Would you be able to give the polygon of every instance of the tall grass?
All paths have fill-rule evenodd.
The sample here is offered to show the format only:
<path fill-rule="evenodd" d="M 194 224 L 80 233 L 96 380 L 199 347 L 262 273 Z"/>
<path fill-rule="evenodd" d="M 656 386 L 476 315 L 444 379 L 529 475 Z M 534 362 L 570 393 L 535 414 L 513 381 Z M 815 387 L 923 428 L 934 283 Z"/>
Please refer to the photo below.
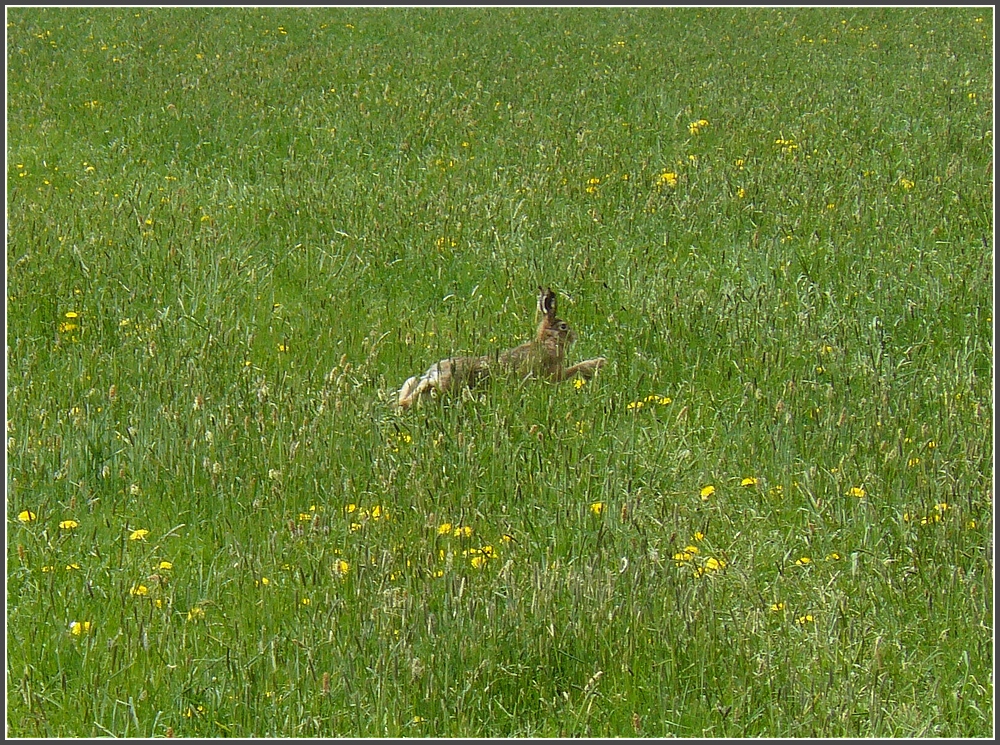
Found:
<path fill-rule="evenodd" d="M 18 9 L 8 10 L 7 487 L 7 733 L 13 736 L 991 736 L 993 728 L 993 248 L 992 9 Z M 401 382 L 446 355 L 511 347 L 532 334 L 535 287 L 556 287 L 560 312 L 579 332 L 572 360 L 604 354 L 610 364 L 589 383 L 493 385 L 401 414 L 391 405 Z"/>

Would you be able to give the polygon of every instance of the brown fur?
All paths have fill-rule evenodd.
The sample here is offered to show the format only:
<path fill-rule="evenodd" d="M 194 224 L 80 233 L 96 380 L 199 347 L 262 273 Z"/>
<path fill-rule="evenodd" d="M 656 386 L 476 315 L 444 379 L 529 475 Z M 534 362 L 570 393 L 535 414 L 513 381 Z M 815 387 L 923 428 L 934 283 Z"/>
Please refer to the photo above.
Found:
<path fill-rule="evenodd" d="M 398 392 L 398 407 L 405 409 L 434 392 L 443 393 L 460 387 L 473 386 L 496 373 L 515 374 L 521 378 L 540 378 L 558 382 L 580 375 L 585 378 L 592 377 L 605 362 L 603 357 L 587 360 L 570 367 L 565 366 L 566 350 L 576 340 L 576 335 L 566 322 L 556 316 L 556 296 L 550 289 L 539 287 L 538 310 L 544 317 L 538 326 L 534 339 L 519 346 L 496 354 L 477 357 L 457 357 L 441 360 L 430 367 L 423 375 L 409 378 Z"/>

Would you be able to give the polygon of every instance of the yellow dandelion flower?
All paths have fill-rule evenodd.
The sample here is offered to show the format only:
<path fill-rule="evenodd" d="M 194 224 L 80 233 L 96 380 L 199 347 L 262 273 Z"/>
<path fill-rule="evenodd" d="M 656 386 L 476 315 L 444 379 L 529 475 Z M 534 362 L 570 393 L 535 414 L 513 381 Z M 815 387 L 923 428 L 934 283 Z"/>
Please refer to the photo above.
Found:
<path fill-rule="evenodd" d="M 130 588 L 129 594 L 133 596 L 148 596 L 149 592 L 148 587 L 142 584 L 138 584 Z"/>
<path fill-rule="evenodd" d="M 452 523 L 444 523 L 439 526 L 437 533 L 439 535 L 444 535 L 450 533 L 452 530 Z"/>
<path fill-rule="evenodd" d="M 668 397 L 657 394 L 651 394 L 644 399 L 644 403 L 655 403 L 661 405 L 668 405 L 672 403 L 672 399 Z"/>
<path fill-rule="evenodd" d="M 573 384 L 576 389 L 580 389 L 586 384 L 586 380 L 580 377 L 574 378 Z"/>
<path fill-rule="evenodd" d="M 602 502 L 594 502 L 589 506 L 590 511 L 595 515 L 601 515 L 605 508 L 605 504 Z"/>
<path fill-rule="evenodd" d="M 76 637 L 90 632 L 92 625 L 90 621 L 74 621 L 69 624 L 69 632 Z"/>
<path fill-rule="evenodd" d="M 778 612 L 782 611 L 785 607 L 784 602 L 776 602 L 769 607 L 772 612 Z"/>
<path fill-rule="evenodd" d="M 905 191 L 908 191 L 914 188 L 915 182 L 911 180 L 904 177 L 900 177 L 898 183 L 901 188 Z"/>
<path fill-rule="evenodd" d="M 698 541 L 700 541 L 704 539 L 704 534 L 700 531 L 696 531 L 693 536 L 693 540 Z"/>
<path fill-rule="evenodd" d="M 812 563 L 812 558 L 804 556 L 796 560 L 795 564 L 798 566 L 804 566 L 808 565 Z"/>
<path fill-rule="evenodd" d="M 707 500 L 714 494 L 716 490 L 714 485 L 705 485 L 700 491 L 700 495 L 702 500 Z"/>
<path fill-rule="evenodd" d="M 859 498 L 863 498 L 866 496 L 866 492 L 864 488 L 858 487 L 853 487 L 847 492 L 848 496 Z"/>
<path fill-rule="evenodd" d="M 471 565 L 475 568 L 481 568 L 487 564 L 488 558 L 487 556 L 481 554 L 477 554 L 471 558 Z"/>
<path fill-rule="evenodd" d="M 312 602 L 310 598 L 305 597 L 301 599 L 301 604 L 304 606 L 310 606 Z"/>
<path fill-rule="evenodd" d="M 168 561 L 160 561 L 157 565 L 157 569 L 164 571 L 172 570 L 173 566 L 172 562 Z"/>
<path fill-rule="evenodd" d="M 678 175 L 674 172 L 663 171 L 659 176 L 657 180 L 657 185 L 662 186 L 666 185 L 672 188 L 677 186 L 678 182 Z"/>
<path fill-rule="evenodd" d="M 270 580 L 266 577 L 262 577 L 258 580 L 255 580 L 255 586 L 258 587 L 263 586 L 267 586 L 270 584 Z"/>
<path fill-rule="evenodd" d="M 745 487 L 748 486 L 755 486 L 758 482 L 757 478 L 753 477 L 746 477 L 741 480 L 740 484 Z"/>
<path fill-rule="evenodd" d="M 66 571 L 71 571 L 80 570 L 81 568 L 80 564 L 74 562 L 65 566 Z"/>
<path fill-rule="evenodd" d="M 726 564 L 723 560 L 717 559 L 713 557 L 710 557 L 706 560 L 704 569 L 707 571 L 718 571 L 725 568 Z"/>
<path fill-rule="evenodd" d="M 375 505 L 371 511 L 371 518 L 374 520 L 385 519 L 389 519 L 387 514 L 380 505 Z"/>
<path fill-rule="evenodd" d="M 24 510 L 18 514 L 18 520 L 23 523 L 27 523 L 35 521 L 37 517 L 36 513 L 30 510 Z"/>
<path fill-rule="evenodd" d="M 350 566 L 348 562 L 342 559 L 338 559 L 335 566 L 337 573 L 341 576 L 347 575 L 350 569 Z"/>
<path fill-rule="evenodd" d="M 199 606 L 195 606 L 190 609 L 186 617 L 188 621 L 196 621 L 205 617 L 205 612 L 203 608 Z"/>
<path fill-rule="evenodd" d="M 149 534 L 149 530 L 145 529 L 138 529 L 131 532 L 129 539 L 131 541 L 145 540 Z"/>
<path fill-rule="evenodd" d="M 678 552 L 672 555 L 673 560 L 679 565 L 685 562 L 689 561 L 694 557 L 690 554 L 685 552 Z"/>
<path fill-rule="evenodd" d="M 798 617 L 796 621 L 799 625 L 803 625 L 814 622 L 814 617 L 810 614 L 806 614 Z"/>
<path fill-rule="evenodd" d="M 704 119 L 700 119 L 696 121 L 689 123 L 688 127 L 690 135 L 698 135 L 702 129 L 708 126 L 709 122 Z"/>

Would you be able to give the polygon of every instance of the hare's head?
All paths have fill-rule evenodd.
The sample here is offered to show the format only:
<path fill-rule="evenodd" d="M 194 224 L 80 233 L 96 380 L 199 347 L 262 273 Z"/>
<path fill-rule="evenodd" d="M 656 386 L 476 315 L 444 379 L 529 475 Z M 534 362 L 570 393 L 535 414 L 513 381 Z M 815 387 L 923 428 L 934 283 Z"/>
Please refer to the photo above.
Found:
<path fill-rule="evenodd" d="M 551 289 L 539 287 L 538 312 L 544 316 L 537 329 L 536 342 L 545 343 L 550 346 L 554 346 L 563 351 L 576 340 L 576 335 L 567 322 L 556 316 L 556 295 Z"/>

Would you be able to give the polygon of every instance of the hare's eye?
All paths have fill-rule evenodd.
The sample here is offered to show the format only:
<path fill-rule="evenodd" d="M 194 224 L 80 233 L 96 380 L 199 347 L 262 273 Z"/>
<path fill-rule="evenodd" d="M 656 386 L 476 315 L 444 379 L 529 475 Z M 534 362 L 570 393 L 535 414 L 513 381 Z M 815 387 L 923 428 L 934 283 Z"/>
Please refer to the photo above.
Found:
<path fill-rule="evenodd" d="M 565 322 L 560 322 L 559 326 L 558 327 L 560 331 L 567 331 L 569 327 L 567 323 Z"/>

